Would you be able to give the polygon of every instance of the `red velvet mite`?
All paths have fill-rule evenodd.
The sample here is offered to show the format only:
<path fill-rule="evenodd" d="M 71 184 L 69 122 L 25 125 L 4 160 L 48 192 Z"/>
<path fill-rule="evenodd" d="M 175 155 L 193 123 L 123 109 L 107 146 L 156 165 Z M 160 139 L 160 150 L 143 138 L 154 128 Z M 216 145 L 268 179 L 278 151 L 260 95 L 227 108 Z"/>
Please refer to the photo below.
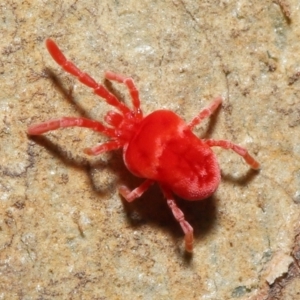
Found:
<path fill-rule="evenodd" d="M 120 193 L 129 203 L 139 197 L 155 182 L 159 185 L 175 218 L 179 223 L 185 235 L 185 250 L 191 253 L 193 249 L 193 227 L 185 220 L 183 212 L 177 206 L 174 199 L 174 194 L 188 201 L 196 201 L 204 199 L 212 195 L 216 190 L 220 182 L 220 170 L 215 153 L 210 148 L 216 146 L 232 150 L 242 157 L 251 168 L 258 169 L 260 164 L 250 155 L 246 149 L 229 141 L 224 140 L 202 139 L 198 138 L 192 131 L 195 126 L 214 112 L 223 101 L 220 97 L 216 98 L 191 121 L 187 123 L 175 113 L 169 110 L 157 110 L 144 117 L 140 105 L 139 93 L 132 78 L 128 78 L 111 72 L 105 72 L 105 79 L 125 84 L 130 94 L 133 108 L 131 109 L 121 102 L 101 84 L 99 84 L 87 74 L 78 69 L 72 62 L 67 59 L 52 39 L 46 40 L 46 46 L 53 59 L 67 72 L 78 78 L 83 84 L 93 89 L 95 93 L 116 109 L 107 113 L 104 120 L 107 124 L 81 117 L 66 117 L 51 120 L 29 126 L 28 135 L 39 135 L 60 128 L 79 126 L 92 129 L 108 137 L 108 141 L 90 148 L 83 149 L 87 155 L 95 155 L 121 148 L 123 149 L 123 160 L 129 171 L 136 176 L 145 179 L 143 183 L 132 191 L 125 186 L 119 188 Z"/>

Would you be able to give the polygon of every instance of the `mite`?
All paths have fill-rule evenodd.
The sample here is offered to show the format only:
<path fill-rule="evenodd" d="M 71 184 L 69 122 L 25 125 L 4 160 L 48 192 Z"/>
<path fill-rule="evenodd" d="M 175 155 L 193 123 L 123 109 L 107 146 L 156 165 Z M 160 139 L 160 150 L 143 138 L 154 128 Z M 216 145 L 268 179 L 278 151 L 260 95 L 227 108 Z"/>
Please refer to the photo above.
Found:
<path fill-rule="evenodd" d="M 142 195 L 152 184 L 157 183 L 160 187 L 171 211 L 183 230 L 185 237 L 185 248 L 187 252 L 193 252 L 193 228 L 185 219 L 183 212 L 178 207 L 174 198 L 174 194 L 188 201 L 196 201 L 204 199 L 212 195 L 216 190 L 220 182 L 220 170 L 216 156 L 210 148 L 216 146 L 232 150 L 242 157 L 249 166 L 254 169 L 259 169 L 259 163 L 250 155 L 246 149 L 227 140 L 200 139 L 192 132 L 193 128 L 204 119 L 212 115 L 222 102 L 220 97 L 215 99 L 195 117 L 188 123 L 175 113 L 169 110 L 157 110 L 145 116 L 140 107 L 139 93 L 132 78 L 127 77 L 111 72 L 105 72 L 105 79 L 124 84 L 128 89 L 132 103 L 132 109 L 121 102 L 101 84 L 96 82 L 93 78 L 76 67 L 72 62 L 67 59 L 52 39 L 46 39 L 46 46 L 51 56 L 65 71 L 78 78 L 80 82 L 92 89 L 99 96 L 115 109 L 107 113 L 104 118 L 105 123 L 80 117 L 66 117 L 50 120 L 29 126 L 28 135 L 38 135 L 61 128 L 78 126 L 88 128 L 108 137 L 108 141 L 89 148 L 85 148 L 84 152 L 89 155 L 98 155 L 102 153 L 122 148 L 124 162 L 128 170 L 134 175 L 145 179 L 141 185 L 132 190 L 125 186 L 119 187 L 119 192 L 127 201 L 131 202 Z"/>

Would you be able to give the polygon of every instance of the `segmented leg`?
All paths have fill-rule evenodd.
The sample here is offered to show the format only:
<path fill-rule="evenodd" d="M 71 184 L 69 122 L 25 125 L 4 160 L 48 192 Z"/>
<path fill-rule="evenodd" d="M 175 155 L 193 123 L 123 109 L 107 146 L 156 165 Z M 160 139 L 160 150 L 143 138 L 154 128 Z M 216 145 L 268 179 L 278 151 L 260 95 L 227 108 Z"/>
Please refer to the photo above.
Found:
<path fill-rule="evenodd" d="M 194 242 L 193 233 L 193 229 L 191 225 L 185 220 L 183 212 L 179 209 L 175 202 L 174 198 L 171 192 L 166 188 L 161 185 L 161 188 L 166 199 L 167 199 L 167 203 L 171 210 L 175 218 L 179 223 L 185 235 L 185 248 L 187 252 L 192 252 L 193 250 L 193 240 Z"/>
<path fill-rule="evenodd" d="M 92 120 L 81 117 L 63 117 L 59 119 L 55 119 L 44 122 L 37 124 L 30 125 L 27 130 L 28 134 L 33 135 L 38 135 L 54 130 L 61 128 L 70 127 L 83 127 L 91 129 L 95 131 L 100 132 L 107 136 L 112 137 L 116 137 L 116 135 L 114 129 L 106 127 L 101 123 L 97 121 Z"/>
<path fill-rule="evenodd" d="M 115 107 L 124 114 L 129 113 L 130 109 L 121 102 L 102 85 L 97 83 L 91 76 L 83 72 L 79 69 L 70 61 L 68 61 L 62 52 L 53 40 L 47 38 L 46 42 L 46 46 L 50 54 L 55 61 L 67 72 L 78 78 L 78 80 L 87 86 L 93 89 L 95 94 L 99 95 L 101 97 L 109 104 Z"/>
<path fill-rule="evenodd" d="M 119 189 L 119 193 L 129 202 L 131 202 L 142 195 L 154 182 L 153 180 L 147 179 L 139 186 L 133 190 L 132 191 L 127 188 L 129 187 L 124 186 L 120 186 Z"/>
<path fill-rule="evenodd" d="M 119 126 L 124 119 L 123 115 L 120 114 L 114 111 L 110 111 L 105 115 L 104 120 L 105 122 L 115 128 Z"/>
<path fill-rule="evenodd" d="M 122 83 L 126 85 L 129 92 L 130 93 L 134 109 L 134 110 L 139 117 L 142 118 L 142 112 L 140 108 L 140 104 L 139 93 L 132 78 L 123 76 L 122 75 L 111 72 L 109 72 L 109 71 L 105 73 L 105 78 L 109 80 L 116 81 L 120 83 Z"/>
<path fill-rule="evenodd" d="M 120 141 L 111 141 L 89 148 L 85 148 L 83 152 L 89 155 L 93 155 L 95 156 L 100 154 L 106 152 L 118 149 L 124 146 Z"/>
<path fill-rule="evenodd" d="M 207 139 L 209 140 L 205 140 L 205 142 L 208 146 L 212 147 L 213 146 L 217 146 L 221 147 L 225 149 L 230 149 L 232 150 L 241 156 L 242 156 L 245 161 L 251 168 L 256 169 L 256 170 L 260 168 L 260 164 L 248 153 L 247 149 L 244 148 L 229 141 L 225 140 L 219 140 Z"/>
<path fill-rule="evenodd" d="M 212 115 L 222 102 L 222 98 L 220 97 L 218 97 L 212 101 L 208 107 L 204 108 L 191 122 L 187 125 L 191 130 L 204 119 Z"/>

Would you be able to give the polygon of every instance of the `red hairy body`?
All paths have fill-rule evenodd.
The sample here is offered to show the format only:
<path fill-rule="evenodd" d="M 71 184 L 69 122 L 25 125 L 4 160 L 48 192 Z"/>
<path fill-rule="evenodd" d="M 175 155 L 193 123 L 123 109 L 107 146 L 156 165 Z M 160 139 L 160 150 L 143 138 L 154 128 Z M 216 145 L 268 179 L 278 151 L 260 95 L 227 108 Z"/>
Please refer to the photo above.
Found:
<path fill-rule="evenodd" d="M 177 195 L 186 200 L 201 200 L 211 195 L 216 189 L 220 181 L 220 170 L 214 153 L 204 142 L 193 134 L 182 119 L 172 111 L 164 110 L 158 110 L 145 117 L 140 124 L 139 130 L 133 136 L 128 146 L 124 151 L 124 161 L 128 169 L 135 175 L 139 177 L 146 178 L 159 182 L 170 189 Z"/>
<path fill-rule="evenodd" d="M 106 125 L 101 122 L 80 117 L 64 117 L 29 126 L 28 135 L 39 135 L 59 128 L 79 126 L 89 128 L 108 137 L 109 141 L 84 150 L 85 154 L 96 155 L 119 148 L 123 148 L 123 159 L 126 166 L 131 173 L 146 180 L 140 186 L 131 191 L 125 185 L 119 188 L 120 193 L 129 203 L 139 197 L 154 183 L 158 183 L 175 218 L 179 223 L 185 235 L 185 247 L 187 252 L 193 252 L 193 227 L 185 220 L 183 212 L 176 205 L 173 193 L 186 200 L 193 201 L 205 199 L 214 193 L 220 182 L 220 169 L 215 154 L 211 149 L 212 145 L 235 151 L 254 169 L 259 169 L 259 164 L 248 152 L 245 148 L 225 140 L 199 139 L 191 130 L 204 119 L 210 116 L 218 107 L 222 101 L 221 97 L 216 98 L 211 104 L 200 112 L 191 122 L 187 123 L 174 112 L 167 110 L 158 110 L 144 117 L 141 109 L 138 91 L 132 79 L 110 72 L 105 73 L 106 79 L 126 84 L 131 97 L 133 108 L 129 108 L 121 102 L 101 84 L 95 82 L 93 78 L 80 70 L 71 62 L 67 60 L 54 41 L 47 39 L 46 44 L 47 48 L 52 57 L 64 70 L 78 78 L 82 83 L 91 88 L 110 105 L 118 111 L 109 111 L 104 118 Z"/>

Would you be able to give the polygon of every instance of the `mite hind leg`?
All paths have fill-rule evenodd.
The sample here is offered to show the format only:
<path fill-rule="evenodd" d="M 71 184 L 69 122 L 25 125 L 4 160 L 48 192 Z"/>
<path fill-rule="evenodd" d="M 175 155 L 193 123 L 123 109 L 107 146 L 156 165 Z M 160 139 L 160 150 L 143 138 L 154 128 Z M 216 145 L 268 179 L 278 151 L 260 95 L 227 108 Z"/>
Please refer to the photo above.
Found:
<path fill-rule="evenodd" d="M 180 210 L 175 202 L 174 198 L 171 191 L 161 185 L 161 188 L 166 199 L 167 199 L 167 203 L 173 214 L 175 218 L 180 225 L 185 235 L 185 249 L 186 251 L 191 253 L 193 250 L 193 243 L 194 239 L 193 234 L 193 227 L 185 220 L 183 212 Z"/>
<path fill-rule="evenodd" d="M 205 140 L 205 142 L 208 146 L 212 147 L 213 146 L 217 146 L 221 147 L 225 149 L 230 149 L 232 150 L 242 157 L 249 166 L 250 164 L 250 167 L 256 170 L 260 168 L 260 164 L 249 154 L 247 149 L 231 142 L 226 140 L 219 140 L 207 139 L 209 140 Z"/>
<path fill-rule="evenodd" d="M 200 112 L 188 125 L 188 126 L 191 130 L 203 120 L 206 118 L 207 118 L 212 115 L 221 104 L 222 103 L 222 99 L 221 97 L 217 97 L 206 107 L 200 111 Z"/>
<path fill-rule="evenodd" d="M 154 182 L 153 180 L 147 179 L 141 184 L 141 185 L 136 188 L 132 190 L 131 190 L 126 186 L 123 185 L 119 187 L 119 193 L 123 196 L 126 201 L 131 202 L 140 197 Z"/>

